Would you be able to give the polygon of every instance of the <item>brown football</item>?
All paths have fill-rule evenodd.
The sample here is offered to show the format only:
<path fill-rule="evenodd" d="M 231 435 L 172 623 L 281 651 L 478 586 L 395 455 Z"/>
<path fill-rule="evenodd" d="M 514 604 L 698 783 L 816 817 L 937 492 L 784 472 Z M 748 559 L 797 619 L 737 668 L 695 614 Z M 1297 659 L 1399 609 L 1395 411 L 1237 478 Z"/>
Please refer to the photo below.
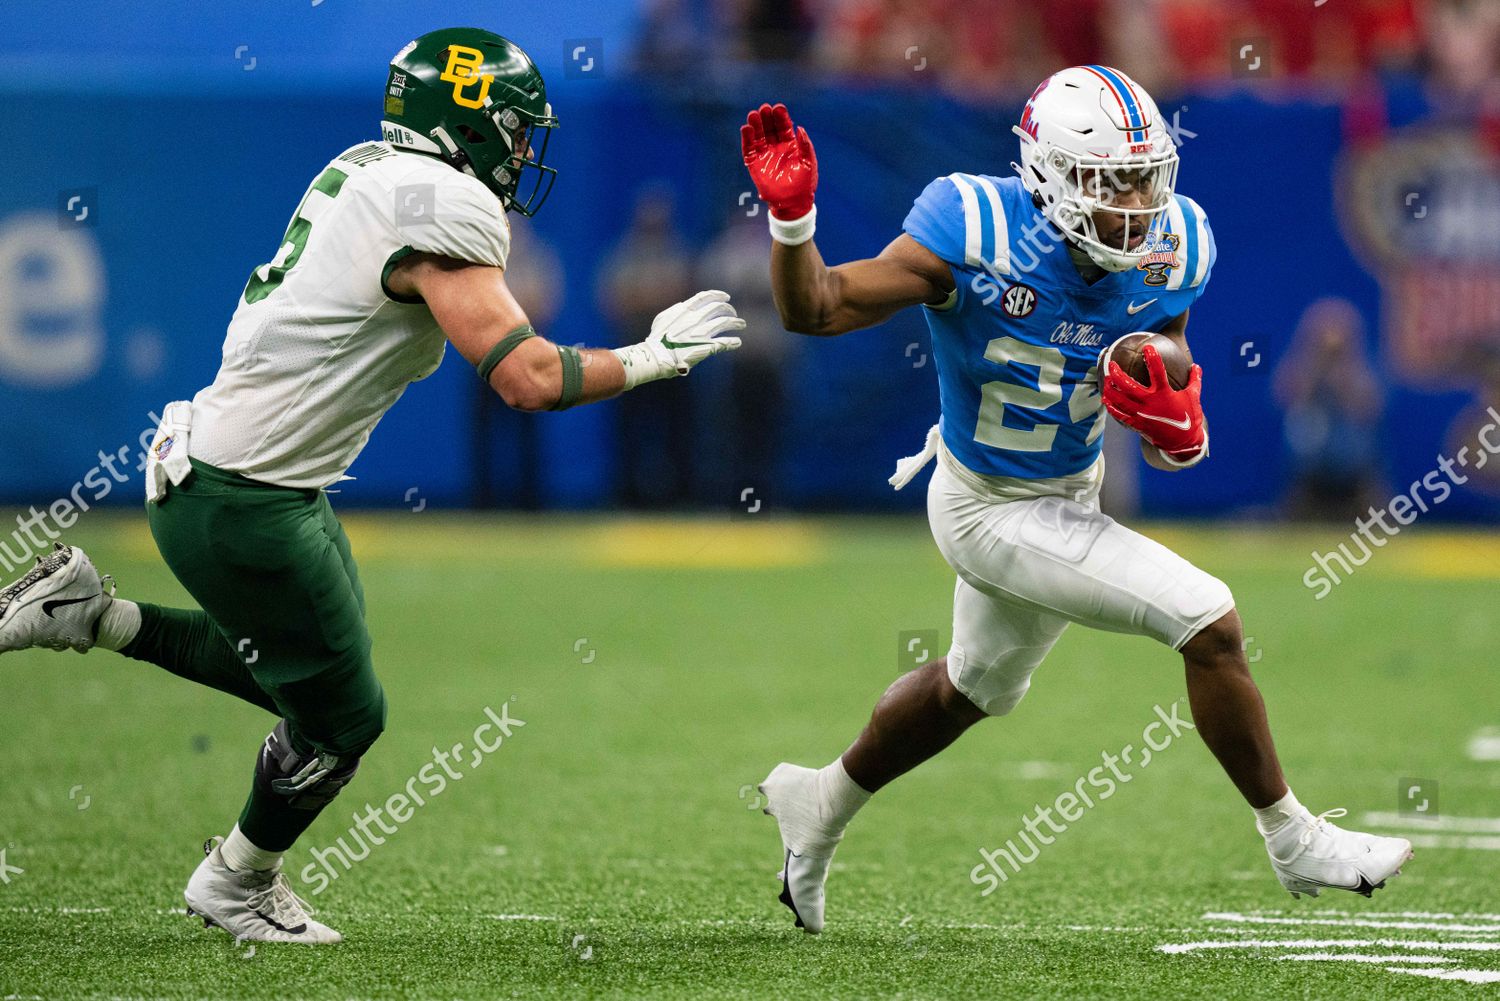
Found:
<path fill-rule="evenodd" d="M 1170 383 L 1173 389 L 1185 388 L 1190 375 L 1191 362 L 1185 351 L 1172 339 L 1163 335 L 1146 332 L 1139 332 L 1122 337 L 1112 348 L 1109 358 L 1120 365 L 1125 372 L 1142 385 L 1150 385 L 1150 376 L 1142 350 L 1148 344 L 1154 346 L 1160 354 Z"/>

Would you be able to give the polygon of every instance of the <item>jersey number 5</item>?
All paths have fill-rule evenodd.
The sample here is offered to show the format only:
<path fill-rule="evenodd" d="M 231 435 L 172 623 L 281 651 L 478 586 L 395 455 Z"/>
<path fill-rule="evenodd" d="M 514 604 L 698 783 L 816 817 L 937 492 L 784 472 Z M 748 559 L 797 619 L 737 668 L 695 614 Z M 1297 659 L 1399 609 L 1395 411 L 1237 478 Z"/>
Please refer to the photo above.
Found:
<path fill-rule="evenodd" d="M 304 196 L 284 236 L 282 244 L 273 260 L 255 269 L 244 291 L 243 297 L 247 305 L 257 303 L 272 294 L 300 258 L 311 232 L 312 223 L 317 214 L 313 197 L 318 195 L 331 199 L 337 196 L 348 175 L 330 166 L 318 176 Z"/>
<path fill-rule="evenodd" d="M 1006 381 L 990 381 L 981 387 L 982 397 L 974 439 L 979 443 L 1010 451 L 1041 452 L 1052 450 L 1059 424 L 1040 418 L 1032 428 L 1012 428 L 1003 423 L 1006 406 L 1037 412 L 1046 410 L 1062 400 L 1066 358 L 1059 349 L 1033 344 L 1005 335 L 987 342 L 985 360 L 1003 364 L 1009 362 L 1035 367 L 1038 373 L 1036 389 Z M 1069 400 L 1069 421 L 1076 423 L 1097 414 L 1095 422 L 1085 439 L 1090 445 L 1103 431 L 1105 413 L 1088 384 L 1097 371 L 1092 369 L 1086 376 L 1073 384 Z"/>

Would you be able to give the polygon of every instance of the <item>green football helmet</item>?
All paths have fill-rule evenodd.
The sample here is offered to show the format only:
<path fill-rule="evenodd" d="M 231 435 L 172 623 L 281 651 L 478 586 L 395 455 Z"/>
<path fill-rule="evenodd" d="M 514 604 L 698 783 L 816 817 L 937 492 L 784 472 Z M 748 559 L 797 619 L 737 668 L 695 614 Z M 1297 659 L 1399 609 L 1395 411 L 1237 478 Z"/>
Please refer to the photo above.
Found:
<path fill-rule="evenodd" d="M 556 169 L 543 165 L 551 130 L 559 124 L 547 101 L 544 79 L 528 55 L 516 44 L 496 34 L 478 28 L 448 28 L 427 33 L 404 46 L 391 62 L 384 104 L 383 139 L 394 146 L 434 156 L 479 179 L 509 208 L 529 217 L 539 209 L 556 180 Z M 525 180 L 530 188 L 525 199 L 517 193 Z"/>

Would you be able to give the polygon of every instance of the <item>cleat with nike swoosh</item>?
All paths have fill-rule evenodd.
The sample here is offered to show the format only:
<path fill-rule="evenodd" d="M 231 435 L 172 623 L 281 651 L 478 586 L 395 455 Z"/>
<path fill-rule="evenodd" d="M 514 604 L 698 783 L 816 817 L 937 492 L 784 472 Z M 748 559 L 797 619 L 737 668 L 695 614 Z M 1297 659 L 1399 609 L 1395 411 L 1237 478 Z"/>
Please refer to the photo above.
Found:
<path fill-rule="evenodd" d="M 86 554 L 80 549 L 57 543 L 52 551 L 38 558 L 35 566 L 20 579 L 0 591 L 0 654 L 35 647 L 57 650 L 70 649 L 85 653 L 94 646 L 99 617 L 112 599 L 112 578 L 99 574 Z"/>
<path fill-rule="evenodd" d="M 1266 838 L 1266 848 L 1278 880 L 1297 899 L 1304 895 L 1317 898 L 1323 889 L 1342 889 L 1368 897 L 1400 873 L 1400 867 L 1414 856 L 1409 840 L 1343 830 L 1327 819 L 1344 816 L 1348 812 L 1340 808 L 1315 816 L 1308 814 L 1290 819 L 1280 828 Z"/>
<path fill-rule="evenodd" d="M 780 831 L 783 853 L 783 866 L 778 875 L 783 885 L 778 899 L 793 912 L 798 927 L 810 934 L 819 934 L 824 928 L 825 884 L 834 854 L 843 832 L 831 833 L 821 814 L 816 793 L 816 770 L 781 762 L 757 788 L 768 798 L 764 813 L 776 817 Z"/>
<path fill-rule="evenodd" d="M 194 872 L 184 893 L 188 915 L 201 918 L 205 928 L 220 928 L 232 934 L 238 942 L 282 942 L 319 945 L 339 943 L 343 938 L 339 932 L 313 919 L 313 910 L 292 890 L 290 882 L 278 867 L 267 870 L 233 870 L 225 863 L 221 852 L 222 838 L 212 838 L 205 845 L 205 857 Z"/>

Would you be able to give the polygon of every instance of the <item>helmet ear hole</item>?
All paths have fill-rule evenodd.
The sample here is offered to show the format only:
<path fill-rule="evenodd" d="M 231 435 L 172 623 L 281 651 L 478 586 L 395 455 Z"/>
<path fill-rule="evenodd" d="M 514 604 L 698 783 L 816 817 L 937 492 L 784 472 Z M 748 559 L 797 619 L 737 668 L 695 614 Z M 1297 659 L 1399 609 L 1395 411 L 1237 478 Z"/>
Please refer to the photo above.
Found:
<path fill-rule="evenodd" d="M 486 142 L 486 137 L 475 129 L 466 124 L 460 124 L 457 128 L 458 133 L 468 142 L 476 144 Z"/>

